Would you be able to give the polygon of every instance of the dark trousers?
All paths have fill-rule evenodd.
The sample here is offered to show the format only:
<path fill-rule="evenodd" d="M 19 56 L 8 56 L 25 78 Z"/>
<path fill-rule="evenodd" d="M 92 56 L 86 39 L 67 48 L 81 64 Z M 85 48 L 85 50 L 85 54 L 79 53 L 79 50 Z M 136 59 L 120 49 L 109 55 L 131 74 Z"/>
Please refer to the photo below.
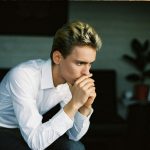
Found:
<path fill-rule="evenodd" d="M 17 150 L 15 149 L 24 150 L 30 150 L 30 149 L 22 137 L 19 130 L 17 129 L 13 129 L 1 128 L 0 126 L 0 149 L 3 150 Z M 64 135 L 58 139 L 47 148 L 45 149 L 48 150 L 85 150 L 85 148 L 83 144 L 79 141 L 78 142 L 74 141 L 68 139 L 67 135 Z"/>

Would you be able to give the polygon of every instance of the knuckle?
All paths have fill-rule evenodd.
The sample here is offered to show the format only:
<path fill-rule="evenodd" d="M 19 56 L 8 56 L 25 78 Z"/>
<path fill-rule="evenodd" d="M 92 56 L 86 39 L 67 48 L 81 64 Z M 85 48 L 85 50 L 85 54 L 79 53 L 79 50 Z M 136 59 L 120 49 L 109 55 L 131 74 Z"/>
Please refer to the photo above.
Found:
<path fill-rule="evenodd" d="M 81 88 L 82 86 L 81 82 L 80 84 L 79 82 L 78 87 Z"/>

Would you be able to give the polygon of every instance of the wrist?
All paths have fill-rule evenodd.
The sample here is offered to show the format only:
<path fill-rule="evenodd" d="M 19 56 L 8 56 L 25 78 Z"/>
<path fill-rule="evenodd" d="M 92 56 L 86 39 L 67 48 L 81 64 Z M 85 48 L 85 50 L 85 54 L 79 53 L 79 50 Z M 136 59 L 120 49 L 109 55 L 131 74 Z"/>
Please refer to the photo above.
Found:
<path fill-rule="evenodd" d="M 64 108 L 63 108 L 65 113 L 72 119 L 73 119 L 75 115 L 79 108 L 76 104 L 74 104 L 72 100 L 70 102 L 64 106 Z"/>
<path fill-rule="evenodd" d="M 91 113 L 92 109 L 92 105 L 88 106 L 83 105 L 83 106 L 79 108 L 79 112 L 85 116 L 87 116 Z"/>

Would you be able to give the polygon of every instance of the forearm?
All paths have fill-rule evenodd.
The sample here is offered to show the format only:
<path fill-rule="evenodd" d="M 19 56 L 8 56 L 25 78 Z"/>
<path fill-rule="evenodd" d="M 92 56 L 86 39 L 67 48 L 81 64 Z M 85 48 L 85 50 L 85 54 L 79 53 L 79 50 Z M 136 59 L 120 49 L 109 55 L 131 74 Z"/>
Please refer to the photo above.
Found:
<path fill-rule="evenodd" d="M 49 145 L 50 145 L 61 136 L 73 126 L 73 122 L 72 121 L 65 112 L 62 109 L 48 121 L 40 125 L 36 128 L 32 134 L 28 135 L 26 140 L 29 145 L 31 149 L 44 149 Z"/>
<path fill-rule="evenodd" d="M 83 106 L 79 108 L 79 106 L 78 106 L 72 102 L 72 99 L 68 104 L 64 106 L 64 111 L 72 120 L 77 112 L 78 110 L 82 115 L 87 116 L 91 113 L 92 107 L 92 105 L 86 106 L 87 105 L 83 105 Z"/>
<path fill-rule="evenodd" d="M 63 108 L 65 113 L 73 120 L 73 119 L 79 108 L 75 103 L 71 100 L 69 103 L 64 106 L 64 108 Z"/>

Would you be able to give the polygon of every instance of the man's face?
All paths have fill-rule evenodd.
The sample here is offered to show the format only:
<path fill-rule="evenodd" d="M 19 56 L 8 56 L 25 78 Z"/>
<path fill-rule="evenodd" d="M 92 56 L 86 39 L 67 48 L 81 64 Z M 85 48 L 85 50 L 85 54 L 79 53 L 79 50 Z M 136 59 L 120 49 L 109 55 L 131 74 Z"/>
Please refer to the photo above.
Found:
<path fill-rule="evenodd" d="M 79 78 L 84 75 L 88 75 L 90 72 L 91 64 L 95 61 L 96 57 L 96 50 L 91 47 L 87 46 L 75 46 L 72 51 L 73 52 L 64 59 L 63 56 L 60 63 L 60 75 L 62 79 L 65 82 L 69 82 L 70 84 L 74 84 L 75 81 Z"/>

